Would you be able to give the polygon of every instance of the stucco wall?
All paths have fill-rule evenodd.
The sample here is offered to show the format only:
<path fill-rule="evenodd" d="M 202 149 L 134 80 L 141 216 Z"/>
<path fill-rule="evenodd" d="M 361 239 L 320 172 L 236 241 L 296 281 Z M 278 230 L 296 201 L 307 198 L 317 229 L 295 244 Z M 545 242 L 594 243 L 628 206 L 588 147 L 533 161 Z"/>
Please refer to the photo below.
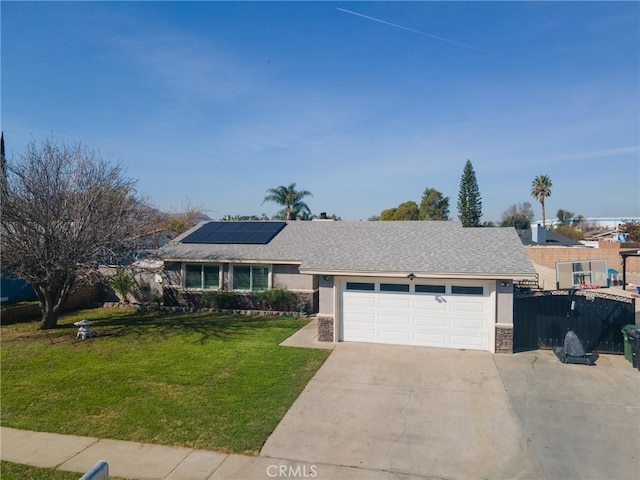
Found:
<path fill-rule="evenodd" d="M 513 324 L 513 282 L 510 280 L 500 280 L 496 282 L 496 293 L 497 297 L 496 304 L 496 313 L 495 322 L 501 324 Z M 504 282 L 505 286 L 501 286 Z"/>
<path fill-rule="evenodd" d="M 327 276 L 325 280 L 325 276 L 320 276 L 319 281 L 319 315 L 334 316 L 334 280 L 333 276 Z"/>
<path fill-rule="evenodd" d="M 538 274 L 538 286 L 543 290 L 556 290 L 556 273 L 555 269 L 543 266 L 538 264 L 534 264 L 535 267 Z"/>
<path fill-rule="evenodd" d="M 164 273 L 166 285 L 181 285 L 181 264 L 177 262 L 165 262 L 164 267 Z"/>
<path fill-rule="evenodd" d="M 302 275 L 299 271 L 299 265 L 276 264 L 272 266 L 273 284 L 273 288 L 284 288 L 292 291 L 301 290 L 314 290 L 314 275 Z"/>
<path fill-rule="evenodd" d="M 306 275 L 300 274 L 298 265 L 278 264 L 273 264 L 272 269 L 273 288 L 282 288 L 292 290 L 298 290 L 309 291 L 314 290 L 314 283 L 317 283 L 313 275 Z M 164 268 L 164 272 L 168 285 L 172 285 L 177 286 L 182 284 L 181 273 L 182 264 L 179 262 L 166 262 Z M 231 265 L 227 263 L 222 263 L 221 266 L 223 278 L 223 283 L 228 289 L 231 281 Z"/>

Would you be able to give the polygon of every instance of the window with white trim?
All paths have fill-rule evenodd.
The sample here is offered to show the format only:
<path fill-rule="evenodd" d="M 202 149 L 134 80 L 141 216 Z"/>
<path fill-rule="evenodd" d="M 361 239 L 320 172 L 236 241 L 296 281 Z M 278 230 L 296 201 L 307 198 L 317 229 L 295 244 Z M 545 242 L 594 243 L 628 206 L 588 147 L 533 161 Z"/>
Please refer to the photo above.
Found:
<path fill-rule="evenodd" d="M 217 264 L 185 264 L 184 271 L 184 287 L 187 289 L 220 289 L 220 266 Z"/>
<path fill-rule="evenodd" d="M 233 290 L 243 290 L 256 291 L 267 290 L 269 287 L 269 275 L 270 269 L 268 265 L 233 265 L 233 273 L 232 286 Z"/>

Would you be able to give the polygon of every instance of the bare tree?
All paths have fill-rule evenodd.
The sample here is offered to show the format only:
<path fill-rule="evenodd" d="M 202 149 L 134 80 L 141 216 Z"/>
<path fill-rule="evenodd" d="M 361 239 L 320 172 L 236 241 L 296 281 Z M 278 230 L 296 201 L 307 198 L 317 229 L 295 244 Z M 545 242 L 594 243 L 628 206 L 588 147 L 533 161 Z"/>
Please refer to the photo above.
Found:
<path fill-rule="evenodd" d="M 109 165 L 93 150 L 78 143 L 59 143 L 52 139 L 48 139 L 40 144 L 32 140 L 19 160 L 6 164 L 6 188 L 2 188 L 2 204 L 0 242 L 2 254 L 3 269 L 23 278 L 33 286 L 38 296 L 41 310 L 40 329 L 54 328 L 66 300 L 81 281 L 87 279 L 104 258 L 115 258 L 128 251 L 127 242 L 136 237 L 146 210 L 135 196 L 134 181 L 126 177 L 121 167 Z"/>
<path fill-rule="evenodd" d="M 531 229 L 531 223 L 534 218 L 534 213 L 532 209 L 532 205 L 528 202 L 516 204 L 510 205 L 502 214 L 499 224 L 502 227 L 514 227 L 518 229 Z"/>
<path fill-rule="evenodd" d="M 165 213 L 161 226 L 169 238 L 172 239 L 176 237 L 190 229 L 206 218 L 202 208 L 191 205 L 188 205 L 179 212 Z"/>

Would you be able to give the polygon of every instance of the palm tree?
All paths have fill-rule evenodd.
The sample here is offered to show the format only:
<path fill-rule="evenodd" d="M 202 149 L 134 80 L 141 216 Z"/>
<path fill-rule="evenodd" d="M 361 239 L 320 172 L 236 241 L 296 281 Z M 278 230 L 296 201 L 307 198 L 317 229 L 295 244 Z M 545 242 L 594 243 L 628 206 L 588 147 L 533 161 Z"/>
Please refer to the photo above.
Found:
<path fill-rule="evenodd" d="M 552 180 L 546 175 L 538 175 L 532 183 L 531 190 L 531 195 L 535 198 L 541 203 L 542 211 L 542 222 L 543 228 L 546 227 L 545 210 L 545 198 L 551 195 Z"/>
<path fill-rule="evenodd" d="M 262 203 L 269 201 L 274 202 L 284 207 L 283 211 L 285 220 L 295 220 L 298 215 L 304 212 L 310 214 L 310 209 L 303 201 L 304 198 L 308 196 L 312 197 L 313 195 L 307 190 L 296 191 L 294 182 L 288 186 L 281 186 L 267 190 L 268 195 L 264 199 Z"/>

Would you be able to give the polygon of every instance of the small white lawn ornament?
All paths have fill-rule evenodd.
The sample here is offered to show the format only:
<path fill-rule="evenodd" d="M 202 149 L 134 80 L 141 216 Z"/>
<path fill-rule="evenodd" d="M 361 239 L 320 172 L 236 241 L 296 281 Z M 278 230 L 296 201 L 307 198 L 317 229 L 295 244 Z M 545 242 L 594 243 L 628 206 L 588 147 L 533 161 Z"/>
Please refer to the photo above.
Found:
<path fill-rule="evenodd" d="M 84 320 L 77 322 L 74 323 L 74 325 L 79 327 L 76 336 L 76 338 L 82 338 L 83 340 L 91 337 L 90 325 L 93 323 L 85 319 Z"/>

